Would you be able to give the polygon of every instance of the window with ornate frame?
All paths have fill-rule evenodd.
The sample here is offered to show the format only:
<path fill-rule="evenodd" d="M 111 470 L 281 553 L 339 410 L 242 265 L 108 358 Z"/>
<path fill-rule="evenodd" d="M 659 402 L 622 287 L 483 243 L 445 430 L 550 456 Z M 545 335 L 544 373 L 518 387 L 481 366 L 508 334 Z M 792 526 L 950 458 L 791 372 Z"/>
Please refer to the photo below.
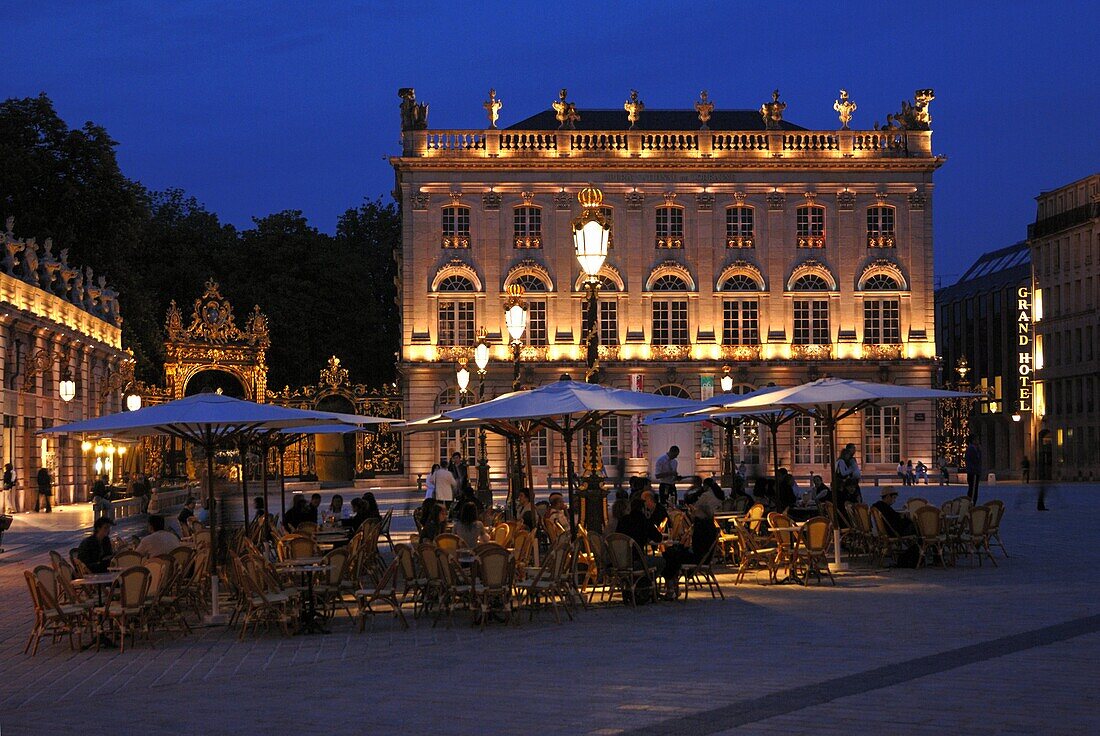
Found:
<path fill-rule="evenodd" d="M 620 417 L 616 416 L 609 416 L 602 418 L 600 426 L 600 437 L 603 461 L 606 466 L 611 467 L 614 461 L 619 456 L 620 448 Z"/>
<path fill-rule="evenodd" d="M 550 454 L 549 451 L 549 431 L 544 427 L 532 436 L 530 445 L 531 449 L 531 465 L 535 467 L 545 467 L 549 465 Z"/>
<path fill-rule="evenodd" d="M 895 207 L 886 205 L 868 207 L 867 214 L 867 234 L 868 248 L 894 248 L 896 244 L 895 235 Z"/>
<path fill-rule="evenodd" d="M 896 299 L 866 299 L 864 303 L 864 325 L 863 342 L 869 344 L 900 344 L 900 302 Z"/>
<path fill-rule="evenodd" d="M 518 285 L 522 287 L 525 293 L 542 293 L 548 291 L 548 287 L 545 281 L 537 275 L 530 273 L 523 273 L 511 280 L 510 284 Z"/>
<path fill-rule="evenodd" d="M 541 232 L 541 208 L 529 205 L 514 207 L 514 247 L 518 249 L 536 249 L 542 247 Z"/>
<path fill-rule="evenodd" d="M 723 282 L 721 286 L 721 291 L 725 292 L 732 291 L 762 291 L 759 283 L 749 275 L 742 273 L 737 273 L 732 275 Z"/>
<path fill-rule="evenodd" d="M 525 343 L 530 346 L 546 346 L 548 342 L 547 309 L 547 303 L 543 300 L 528 300 L 528 316 L 527 327 L 524 334 Z"/>
<path fill-rule="evenodd" d="M 897 291 L 901 289 L 900 285 L 896 279 L 888 274 L 878 273 L 866 278 L 862 286 L 862 291 Z"/>
<path fill-rule="evenodd" d="M 464 249 L 470 247 L 470 208 L 463 205 L 453 205 L 442 208 L 442 247 L 446 249 Z"/>
<path fill-rule="evenodd" d="M 759 344 L 759 302 L 755 299 L 725 299 L 723 303 L 723 322 L 722 345 L 754 345 Z"/>
<path fill-rule="evenodd" d="M 741 205 L 727 207 L 726 212 L 727 248 L 754 248 L 754 212 L 752 207 Z"/>
<path fill-rule="evenodd" d="M 445 466 L 450 460 L 450 455 L 455 451 L 461 452 L 464 458 L 477 457 L 477 441 L 478 431 L 474 429 L 463 429 L 459 430 L 449 430 L 440 432 L 439 457 L 438 463 Z"/>
<path fill-rule="evenodd" d="M 827 280 L 821 275 L 814 273 L 808 273 L 798 278 L 791 286 L 791 291 L 826 291 L 830 290 L 830 286 Z"/>
<path fill-rule="evenodd" d="M 831 343 L 829 319 L 829 301 L 825 299 L 796 299 L 793 301 L 794 315 L 793 344 L 798 345 L 826 345 Z"/>
<path fill-rule="evenodd" d="M 762 447 L 761 435 L 759 423 L 753 420 L 746 420 L 731 430 L 727 429 L 732 435 L 735 462 L 754 465 L 760 462 Z M 747 394 L 755 390 L 752 386 L 745 384 L 733 386 L 731 393 L 737 395 Z"/>
<path fill-rule="evenodd" d="M 599 303 L 599 321 L 600 345 L 619 345 L 619 338 L 617 312 L 617 300 L 611 299 L 600 299 Z M 585 306 L 581 303 L 581 331 L 582 341 L 589 328 Z"/>
<path fill-rule="evenodd" d="M 679 291 L 690 291 L 687 284 L 679 275 L 667 273 L 656 278 L 652 283 L 649 291 L 656 292 Z"/>
<path fill-rule="evenodd" d="M 803 415 L 797 415 L 793 421 L 794 453 L 794 462 L 798 464 L 811 465 L 824 464 L 828 462 L 825 451 L 825 435 L 813 418 Z"/>
<path fill-rule="evenodd" d="M 613 225 L 614 219 L 613 208 L 609 206 L 603 206 L 599 208 L 600 213 L 608 224 Z M 608 234 L 608 249 L 611 250 L 614 244 L 614 228 L 613 226 Z"/>
<path fill-rule="evenodd" d="M 475 339 L 475 304 L 471 301 L 440 300 L 438 304 L 437 317 L 437 344 L 441 346 L 473 346 Z"/>
<path fill-rule="evenodd" d="M 820 205 L 805 205 L 797 208 L 796 215 L 797 248 L 823 248 L 825 244 L 825 208 Z"/>
<path fill-rule="evenodd" d="M 656 208 L 656 248 L 661 249 L 682 249 L 684 234 L 684 208 L 670 205 Z"/>
<path fill-rule="evenodd" d="M 900 407 L 872 407 L 863 410 L 864 422 L 864 463 L 897 463 L 900 459 Z"/>
<path fill-rule="evenodd" d="M 689 345 L 688 314 L 688 300 L 668 300 L 663 299 L 652 301 L 652 345 Z"/>

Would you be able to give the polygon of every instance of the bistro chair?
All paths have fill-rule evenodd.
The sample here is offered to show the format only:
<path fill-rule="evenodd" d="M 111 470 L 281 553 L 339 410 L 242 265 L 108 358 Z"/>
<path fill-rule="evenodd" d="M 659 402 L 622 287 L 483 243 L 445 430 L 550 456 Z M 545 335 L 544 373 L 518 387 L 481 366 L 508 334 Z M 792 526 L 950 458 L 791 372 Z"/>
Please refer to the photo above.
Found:
<path fill-rule="evenodd" d="M 438 547 L 434 549 L 438 562 L 438 568 L 440 576 L 440 593 L 435 620 L 433 622 L 433 628 L 445 613 L 448 619 L 448 629 L 453 624 L 453 610 L 460 605 L 471 606 L 471 598 L 473 587 L 464 572 L 460 569 L 453 553 Z"/>
<path fill-rule="evenodd" d="M 608 561 L 607 571 L 610 596 L 617 590 L 621 591 L 625 602 L 634 607 L 639 587 L 649 586 L 652 596 L 656 597 L 656 571 L 650 567 L 643 551 L 630 536 L 614 532 L 605 539 Z"/>
<path fill-rule="evenodd" d="M 421 602 L 421 598 L 428 581 L 418 568 L 415 548 L 409 544 L 397 544 L 395 548 L 395 559 L 398 563 L 402 586 L 400 600 L 403 605 L 407 600 L 412 600 L 414 617 Z"/>
<path fill-rule="evenodd" d="M 501 545 L 502 547 L 506 547 L 512 536 L 512 530 L 507 524 L 500 524 L 493 528 L 490 536 L 495 543 Z"/>
<path fill-rule="evenodd" d="M 316 573 L 313 588 L 322 615 L 330 619 L 335 616 L 337 606 L 341 605 L 350 617 L 352 613 L 344 598 L 344 592 L 350 593 L 360 586 L 356 584 L 349 584 L 347 578 L 349 563 L 355 563 L 349 557 L 347 549 L 343 547 L 336 547 L 322 557 L 322 563 L 330 568 L 326 571 Z"/>
<path fill-rule="evenodd" d="M 875 565 L 880 567 L 888 556 L 896 560 L 898 556 L 916 542 L 916 537 L 912 535 L 900 536 L 893 530 L 877 508 L 871 505 L 870 510 L 875 532 L 873 539 L 875 547 Z"/>
<path fill-rule="evenodd" d="M 709 549 L 697 563 L 688 563 L 681 566 L 681 573 L 684 584 L 682 588 L 685 601 L 688 597 L 690 587 L 701 591 L 705 586 L 712 598 L 720 598 L 724 600 L 724 595 L 713 571 L 713 564 L 718 553 L 720 542 L 719 536 L 717 534 L 714 541 Z M 695 523 L 708 523 L 698 519 Z"/>
<path fill-rule="evenodd" d="M 277 547 L 279 560 L 283 561 L 319 557 L 319 551 L 313 537 L 307 535 L 295 533 L 289 534 L 278 540 Z"/>
<path fill-rule="evenodd" d="M 476 574 L 473 593 L 475 601 L 479 609 L 480 624 L 483 629 L 493 611 L 502 611 L 506 622 L 511 622 L 514 608 L 513 592 L 513 581 L 515 566 L 510 554 L 504 547 L 498 544 L 485 544 L 479 546 L 475 551 L 477 555 Z"/>
<path fill-rule="evenodd" d="M 452 555 L 458 551 L 458 549 L 467 547 L 463 539 L 456 534 L 450 533 L 442 533 L 437 535 L 434 541 L 437 548 L 442 551 Z"/>
<path fill-rule="evenodd" d="M 824 517 L 815 517 L 805 522 L 799 533 L 800 543 L 795 547 L 792 569 L 801 568 L 802 572 L 801 581 L 804 586 L 808 585 L 810 575 L 815 575 L 820 582 L 823 571 L 835 587 L 835 581 L 829 568 L 828 555 L 833 537 L 831 521 Z"/>
<path fill-rule="evenodd" d="M 787 515 L 779 512 L 771 512 L 767 514 L 768 527 L 774 539 L 776 550 L 776 563 L 777 569 L 790 568 L 793 557 L 793 553 L 799 541 L 798 531 L 794 529 L 794 524 Z"/>
<path fill-rule="evenodd" d="M 983 554 L 989 558 L 993 564 L 997 566 L 989 545 L 990 522 L 993 513 L 989 506 L 981 505 L 970 508 L 962 538 L 962 545 L 967 554 L 975 553 L 981 567 Z"/>
<path fill-rule="evenodd" d="M 96 610 L 99 615 L 100 626 L 118 630 L 120 653 L 124 653 L 126 634 L 130 633 L 132 644 L 136 646 L 136 632 L 146 625 L 149 602 L 150 570 L 143 566 L 132 566 L 122 571 L 111 585 L 110 591 L 106 598 L 106 605 Z M 97 650 L 100 643 L 97 636 Z"/>
<path fill-rule="evenodd" d="M 558 606 L 563 606 L 568 616 L 572 619 L 567 602 L 562 594 L 562 578 L 568 562 L 568 549 L 562 545 L 554 544 L 548 552 L 541 566 L 532 578 L 520 581 L 515 585 L 522 595 L 521 602 L 528 610 L 529 620 L 533 620 L 536 609 L 548 604 L 551 608 L 557 623 L 561 623 Z"/>
<path fill-rule="evenodd" d="M 929 504 L 928 500 L 920 497 L 913 497 L 906 500 L 904 506 L 911 514 L 915 514 L 916 510 Z"/>
<path fill-rule="evenodd" d="M 759 538 L 754 535 L 740 525 L 736 525 L 734 529 L 739 541 L 739 554 L 740 563 L 734 583 L 736 585 L 743 581 L 746 573 L 750 568 L 766 568 L 769 573 L 769 582 L 776 582 L 778 566 L 776 562 L 778 551 L 773 540 L 763 545 Z"/>
<path fill-rule="evenodd" d="M 285 636 L 290 636 L 289 624 L 293 619 L 291 596 L 278 588 L 264 572 L 261 560 L 254 557 L 237 558 L 233 557 L 232 562 L 236 570 L 236 577 L 240 582 L 243 593 L 242 601 L 244 606 L 240 633 L 238 639 L 242 641 L 251 624 L 254 632 L 261 623 L 268 627 L 272 623 L 277 624 Z"/>
<path fill-rule="evenodd" d="M 23 654 L 30 653 L 32 657 L 37 653 L 40 640 L 44 635 L 49 634 L 53 643 L 63 636 L 69 637 L 70 648 L 74 650 L 81 641 L 81 632 L 88 627 L 88 608 L 81 606 L 61 603 L 58 599 L 55 571 L 50 567 L 42 565 L 24 573 L 34 608 L 35 620 Z M 78 641 L 74 644 L 72 636 L 75 631 Z"/>
<path fill-rule="evenodd" d="M 400 559 L 395 559 L 385 570 L 375 585 L 363 587 L 353 592 L 358 605 L 359 631 L 364 631 L 367 616 L 371 616 L 373 626 L 373 616 L 380 612 L 373 609 L 376 604 L 383 604 L 389 608 L 405 629 L 410 628 L 402 610 L 402 602 L 404 595 L 399 589 L 397 583 L 397 577 L 402 565 Z"/>
<path fill-rule="evenodd" d="M 987 502 L 983 505 L 990 509 L 990 517 L 987 531 L 988 543 L 995 544 L 999 547 L 1006 558 L 1009 556 L 1004 546 L 999 533 L 1000 524 L 1004 514 L 1004 503 L 999 500 L 992 500 Z"/>
<path fill-rule="evenodd" d="M 917 541 L 921 555 L 916 566 L 920 567 L 925 564 L 927 555 L 930 552 L 937 556 L 942 566 L 946 567 L 946 555 L 948 547 L 948 543 L 942 511 L 931 504 L 914 509 L 913 516 L 914 525 L 917 531 Z"/>
<path fill-rule="evenodd" d="M 418 544 L 416 549 L 424 574 L 424 582 L 421 588 L 420 595 L 421 607 L 423 611 L 427 612 L 438 606 L 442 594 L 443 582 L 439 559 L 436 546 L 428 542 Z M 414 617 L 416 612 L 414 608 Z"/>
<path fill-rule="evenodd" d="M 115 553 L 111 559 L 111 566 L 120 569 L 124 569 L 143 564 L 144 558 L 140 553 L 130 550 Z"/>
<path fill-rule="evenodd" d="M 745 527 L 749 533 L 759 538 L 762 534 L 762 528 L 766 510 L 764 505 L 760 503 L 755 503 L 750 508 L 747 515 L 743 521 Z"/>
<path fill-rule="evenodd" d="M 860 554 L 866 554 L 871 557 L 875 546 L 874 535 L 869 507 L 863 503 L 848 503 L 848 516 L 852 523 L 852 532 L 850 538 L 850 543 Z"/>

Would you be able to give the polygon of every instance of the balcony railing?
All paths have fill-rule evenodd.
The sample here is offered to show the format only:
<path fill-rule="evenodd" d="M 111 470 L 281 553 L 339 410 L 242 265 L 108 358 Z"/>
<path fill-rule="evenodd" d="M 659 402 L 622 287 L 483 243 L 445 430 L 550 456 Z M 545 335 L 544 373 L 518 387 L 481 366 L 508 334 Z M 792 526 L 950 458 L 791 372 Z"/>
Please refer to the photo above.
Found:
<path fill-rule="evenodd" d="M 620 356 L 620 345 L 600 344 L 598 347 L 598 356 L 601 361 L 607 361 L 618 360 Z"/>
<path fill-rule="evenodd" d="M 542 247 L 541 241 L 541 237 L 536 235 L 537 236 L 516 236 L 514 239 L 514 247 L 518 249 L 537 249 Z"/>
<path fill-rule="evenodd" d="M 932 158 L 930 131 L 885 130 L 881 131 L 677 131 L 473 130 L 410 130 L 403 133 L 403 155 L 414 157 L 560 157 L 688 157 L 734 159 L 807 158 Z"/>
<path fill-rule="evenodd" d="M 682 236 L 656 236 L 656 249 L 683 249 L 683 240 Z"/>
<path fill-rule="evenodd" d="M 832 358 L 832 344 L 816 344 L 812 345 L 791 345 L 791 355 L 793 359 L 800 360 L 824 360 Z"/>
<path fill-rule="evenodd" d="M 892 248 L 896 247 L 895 235 L 893 232 L 879 233 L 868 232 L 867 236 L 868 248 Z"/>
<path fill-rule="evenodd" d="M 903 346 L 900 344 L 879 344 L 865 343 L 862 347 L 862 356 L 864 359 L 879 360 L 894 360 L 902 358 L 903 352 Z"/>
<path fill-rule="evenodd" d="M 468 234 L 462 235 L 450 235 L 444 234 L 441 239 L 441 247 L 445 249 L 468 249 L 470 246 L 470 238 Z"/>
<path fill-rule="evenodd" d="M 754 248 L 754 240 L 753 236 L 739 235 L 737 236 L 727 236 L 727 248 Z"/>
<path fill-rule="evenodd" d="M 797 248 L 824 248 L 825 244 L 825 235 L 797 235 Z"/>
<path fill-rule="evenodd" d="M 759 360 L 761 356 L 761 347 L 758 345 L 722 345 L 720 355 L 722 360 L 737 361 L 750 361 Z"/>
<path fill-rule="evenodd" d="M 655 360 L 682 361 L 689 360 L 691 356 L 692 345 L 659 345 L 653 344 L 651 347 L 650 357 Z"/>

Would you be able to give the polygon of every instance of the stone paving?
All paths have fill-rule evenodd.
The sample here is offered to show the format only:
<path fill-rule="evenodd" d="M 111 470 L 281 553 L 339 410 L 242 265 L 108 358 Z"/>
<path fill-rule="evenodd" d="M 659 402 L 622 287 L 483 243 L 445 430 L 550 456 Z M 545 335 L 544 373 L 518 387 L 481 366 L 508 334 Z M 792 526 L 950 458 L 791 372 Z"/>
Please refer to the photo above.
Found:
<path fill-rule="evenodd" d="M 361 636 L 347 620 L 334 622 L 331 635 L 285 638 L 271 633 L 240 642 L 224 628 L 203 628 L 188 638 L 159 640 L 126 652 L 72 653 L 66 644 L 44 644 L 34 659 L 21 654 L 32 614 L 20 571 L 45 559 L 46 549 L 70 547 L 91 514 L 67 509 L 53 518 L 20 514 L 0 561 L 0 734 L 72 733 L 82 726 L 112 734 L 226 733 L 567 734 L 874 733 L 905 734 L 1100 733 L 1100 599 L 1094 594 L 1100 575 L 1091 558 L 1094 529 L 1090 516 L 1100 485 L 1063 485 L 1053 491 L 1047 514 L 1034 511 L 1034 488 L 1002 484 L 983 489 L 983 498 L 1003 498 L 1008 506 L 1002 530 L 1011 557 L 980 567 L 970 562 L 951 569 L 873 570 L 857 565 L 834 586 L 733 586 L 731 576 L 722 576 L 725 602 L 700 597 L 631 610 L 615 605 L 580 612 L 575 622 L 557 625 L 547 613 L 518 627 L 472 628 L 460 614 L 452 629 L 420 621 L 404 632 L 383 616 Z M 961 488 L 920 487 L 913 492 L 937 503 L 959 494 Z"/>

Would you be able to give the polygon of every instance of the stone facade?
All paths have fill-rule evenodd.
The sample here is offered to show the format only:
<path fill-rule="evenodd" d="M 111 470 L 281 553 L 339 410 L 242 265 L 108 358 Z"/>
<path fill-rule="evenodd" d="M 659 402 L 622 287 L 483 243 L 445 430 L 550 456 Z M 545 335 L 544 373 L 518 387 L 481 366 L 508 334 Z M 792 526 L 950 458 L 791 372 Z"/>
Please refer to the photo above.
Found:
<path fill-rule="evenodd" d="M 49 469 L 54 480 L 53 504 L 85 502 L 92 482 L 92 457 L 82 454 L 80 437 L 37 437 L 38 430 L 123 409 L 123 384 L 118 378 L 132 374 L 132 360 L 121 348 L 121 322 L 115 293 L 106 286 L 102 277 L 95 279 L 90 268 L 82 270 L 68 265 L 66 250 L 55 259 L 49 240 L 41 250 L 33 239 L 15 239 L 11 217 L 4 233 L 0 234 L 6 257 L 0 275 L 0 375 L 4 376 L 0 397 L 3 410 L 2 463 L 13 463 L 18 482 L 9 499 L 9 509 L 24 511 L 35 508 L 36 474 L 43 465 Z M 60 398 L 59 385 L 68 376 L 76 383 L 76 395 L 69 403 Z"/>
<path fill-rule="evenodd" d="M 600 189 L 613 224 L 611 249 L 601 277 L 601 354 L 605 384 L 703 398 L 718 390 L 726 364 L 739 392 L 774 382 L 786 386 L 827 375 L 929 386 L 935 369 L 932 245 L 932 174 L 944 161 L 932 153 L 926 89 L 882 130 L 808 130 L 786 121 L 777 95 L 760 110 L 716 110 L 705 98 L 694 110 L 580 110 L 563 95 L 553 108 L 507 128 L 459 131 L 429 129 L 426 106 L 411 107 L 412 90 L 405 90 L 402 155 L 393 158 L 403 219 L 399 293 L 402 314 L 401 367 L 408 419 L 416 419 L 456 404 L 456 359 L 472 356 L 474 333 L 483 326 L 492 346 L 485 391 L 487 398 L 509 390 L 513 374 L 503 311 L 509 285 L 524 284 L 532 316 L 523 348 L 521 379 L 526 386 L 584 373 L 581 307 L 584 295 L 569 224 L 579 212 L 576 193 L 590 183 Z M 841 424 L 838 440 L 871 452 L 869 473 L 892 473 L 898 457 L 932 461 L 935 426 L 933 407 L 913 404 L 893 416 L 854 416 Z M 604 429 L 604 452 L 626 455 L 628 472 L 644 472 L 670 441 L 682 446 L 681 468 L 707 473 L 720 470 L 721 432 L 699 425 L 649 429 L 625 418 Z M 814 428 L 791 426 L 779 433 L 780 460 L 801 475 L 825 468 Z M 405 443 L 409 473 L 427 472 L 450 440 L 419 433 Z M 560 448 L 553 438 L 535 447 L 536 483 L 561 470 Z M 738 438 L 738 458 L 765 469 L 767 447 L 748 434 Z M 489 455 L 493 477 L 504 473 L 504 443 L 490 436 Z M 865 425 L 877 435 L 866 449 Z"/>
<path fill-rule="evenodd" d="M 1094 174 L 1038 196 L 1037 220 L 1028 228 L 1034 274 L 1035 380 L 1035 404 L 1031 424 L 1039 470 L 1056 479 L 1078 480 L 1100 478 L 1100 458 L 1095 451 L 1100 441 L 1100 404 L 1097 400 L 1100 353 L 1095 344 L 1100 337 L 1100 317 L 1098 311 L 1100 283 L 1100 174 Z"/>

